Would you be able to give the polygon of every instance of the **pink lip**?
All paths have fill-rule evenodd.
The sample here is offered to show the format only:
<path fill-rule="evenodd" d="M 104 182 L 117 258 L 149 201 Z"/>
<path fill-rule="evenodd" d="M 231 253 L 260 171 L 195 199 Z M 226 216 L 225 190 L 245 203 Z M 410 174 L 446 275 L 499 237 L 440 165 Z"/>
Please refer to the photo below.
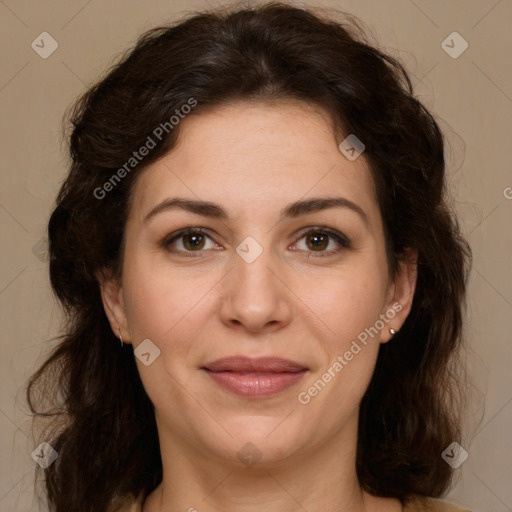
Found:
<path fill-rule="evenodd" d="M 225 389 L 237 395 L 252 398 L 267 397 L 286 390 L 300 380 L 308 370 L 302 364 L 279 358 L 263 358 L 253 359 L 245 357 L 232 357 L 217 360 L 204 366 L 203 370 L 219 385 Z"/>

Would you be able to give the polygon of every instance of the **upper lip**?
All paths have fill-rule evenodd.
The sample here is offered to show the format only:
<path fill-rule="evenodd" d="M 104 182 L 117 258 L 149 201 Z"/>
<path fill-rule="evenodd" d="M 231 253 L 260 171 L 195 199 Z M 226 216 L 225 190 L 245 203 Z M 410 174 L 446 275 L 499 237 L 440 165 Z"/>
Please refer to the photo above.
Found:
<path fill-rule="evenodd" d="M 240 356 L 228 357 L 219 359 L 203 366 L 203 368 L 214 372 L 227 371 L 245 373 L 253 372 L 272 373 L 297 372 L 308 369 L 299 363 L 281 358 L 273 357 L 252 358 Z"/>

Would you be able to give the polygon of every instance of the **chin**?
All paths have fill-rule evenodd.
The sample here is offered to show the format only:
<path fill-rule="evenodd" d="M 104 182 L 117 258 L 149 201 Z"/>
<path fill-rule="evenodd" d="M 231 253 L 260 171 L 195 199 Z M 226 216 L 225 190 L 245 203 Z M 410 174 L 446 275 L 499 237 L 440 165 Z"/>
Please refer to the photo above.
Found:
<path fill-rule="evenodd" d="M 224 427 L 233 437 L 229 439 L 229 459 L 235 458 L 237 463 L 247 464 L 247 459 L 253 462 L 257 460 L 258 466 L 273 465 L 292 455 L 296 451 L 298 446 L 303 445 L 306 440 L 302 438 L 304 431 L 300 429 L 290 417 L 286 418 L 286 413 L 281 416 L 245 416 L 234 418 L 229 421 L 224 422 Z"/>

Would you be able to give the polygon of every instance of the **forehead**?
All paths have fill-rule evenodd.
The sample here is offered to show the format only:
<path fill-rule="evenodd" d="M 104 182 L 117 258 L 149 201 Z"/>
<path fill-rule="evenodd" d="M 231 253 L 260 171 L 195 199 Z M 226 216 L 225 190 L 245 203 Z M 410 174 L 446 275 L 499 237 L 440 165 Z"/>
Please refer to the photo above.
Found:
<path fill-rule="evenodd" d="M 350 161 L 340 152 L 331 121 L 327 113 L 318 107 L 300 102 L 289 101 L 278 103 L 258 103 L 238 102 L 217 107 L 181 120 L 178 143 L 172 150 L 142 172 L 136 182 L 133 196 L 132 211 L 143 215 L 155 204 L 172 195 L 211 201 L 226 205 L 226 209 L 238 217 L 270 214 L 281 209 L 283 203 L 294 202 L 301 198 L 340 195 L 359 204 L 371 216 L 379 215 L 372 178 L 364 156 Z"/>

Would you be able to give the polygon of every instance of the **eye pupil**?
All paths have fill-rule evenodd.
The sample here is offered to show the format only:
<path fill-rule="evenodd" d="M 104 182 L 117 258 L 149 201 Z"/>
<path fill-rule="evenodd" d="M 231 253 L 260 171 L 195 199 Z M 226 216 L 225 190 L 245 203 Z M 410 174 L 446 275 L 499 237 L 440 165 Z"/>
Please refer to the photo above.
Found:
<path fill-rule="evenodd" d="M 184 246 L 188 249 L 192 249 L 202 248 L 204 244 L 204 238 L 202 234 L 199 234 L 196 233 L 192 234 L 187 234 L 183 236 L 183 242 Z"/>
<path fill-rule="evenodd" d="M 308 247 L 310 247 L 309 243 L 312 242 L 312 246 L 313 250 L 322 250 L 326 248 L 328 244 L 328 237 L 326 234 L 316 233 L 312 233 L 314 234 L 309 234 L 307 237 Z"/>

